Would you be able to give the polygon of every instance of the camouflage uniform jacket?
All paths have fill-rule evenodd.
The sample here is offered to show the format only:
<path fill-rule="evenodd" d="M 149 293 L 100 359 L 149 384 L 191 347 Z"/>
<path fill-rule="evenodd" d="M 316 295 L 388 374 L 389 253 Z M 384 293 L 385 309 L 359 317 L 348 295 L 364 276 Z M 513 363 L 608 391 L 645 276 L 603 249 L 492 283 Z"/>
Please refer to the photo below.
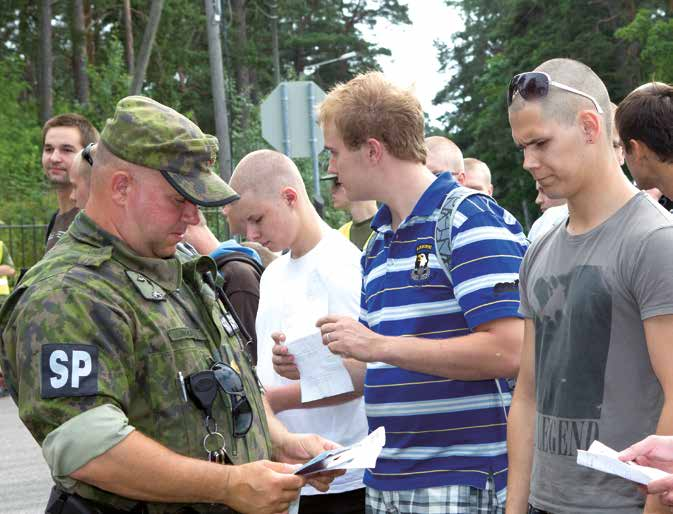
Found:
<path fill-rule="evenodd" d="M 203 414 L 190 402 L 185 402 L 177 377 L 209 368 L 213 359 L 223 361 L 240 370 L 246 392 L 254 412 L 254 425 L 244 438 L 233 438 L 230 403 L 226 395 L 219 395 L 213 411 L 230 457 L 237 464 L 268 458 L 271 450 L 259 383 L 239 340 L 227 335 L 226 312 L 202 278 L 201 271 L 215 269 L 215 263 L 208 257 L 188 258 L 179 254 L 169 259 L 153 259 L 140 257 L 121 241 L 100 229 L 82 212 L 57 247 L 28 272 L 0 312 L 0 354 L 12 395 L 18 404 L 21 418 L 40 445 L 49 433 L 78 414 L 103 404 L 113 404 L 126 414 L 130 425 L 179 454 L 199 459 L 207 458 L 202 444 L 205 433 Z M 50 380 L 45 374 L 45 353 L 53 350 L 56 346 L 63 350 L 94 347 L 96 383 L 88 383 L 86 393 L 44 398 Z M 127 509 L 135 503 L 80 482 L 73 490 L 80 496 Z M 192 505 L 199 512 L 231 512 L 225 506 Z M 179 507 L 166 504 L 149 504 L 150 512 L 175 512 Z"/>

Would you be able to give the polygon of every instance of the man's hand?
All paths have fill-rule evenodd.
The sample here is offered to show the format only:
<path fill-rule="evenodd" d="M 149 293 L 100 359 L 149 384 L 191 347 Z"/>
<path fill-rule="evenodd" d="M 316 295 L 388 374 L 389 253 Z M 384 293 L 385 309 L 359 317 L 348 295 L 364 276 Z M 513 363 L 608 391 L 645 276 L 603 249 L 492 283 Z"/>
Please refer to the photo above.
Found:
<path fill-rule="evenodd" d="M 320 436 L 315 434 L 300 434 L 288 432 L 279 446 L 274 449 L 274 456 L 277 461 L 293 464 L 300 464 L 305 462 L 325 451 L 341 447 L 339 445 Z M 321 492 L 325 492 L 329 489 L 329 485 L 336 477 L 344 474 L 345 470 L 338 471 L 329 471 L 307 477 L 308 483 Z"/>
<path fill-rule="evenodd" d="M 288 348 L 283 343 L 286 338 L 285 334 L 281 332 L 274 332 L 271 336 L 274 341 L 274 345 L 272 349 L 272 359 L 274 371 L 281 376 L 291 380 L 298 380 L 300 377 L 299 370 L 294 362 L 294 358 L 289 352 Z"/>
<path fill-rule="evenodd" d="M 305 478 L 292 474 L 296 467 L 280 463 L 264 460 L 237 466 L 230 466 L 229 478 L 226 487 L 226 503 L 236 511 L 246 514 L 279 514 L 287 512 L 290 503 L 297 498 L 300 493 L 301 488 L 306 482 Z"/>
<path fill-rule="evenodd" d="M 623 461 L 627 462 L 632 460 L 641 465 L 652 467 L 665 471 L 669 473 L 673 473 L 673 436 L 663 436 L 651 435 L 619 453 L 618 458 Z M 650 494 L 659 494 L 661 502 L 667 505 L 673 506 L 673 474 L 668 477 L 652 481 L 646 488 L 646 492 Z"/>
<path fill-rule="evenodd" d="M 347 316 L 329 315 L 319 319 L 316 324 L 320 328 L 324 344 L 326 344 L 332 353 L 347 358 L 351 358 L 363 362 L 373 362 L 381 360 L 380 356 L 383 342 L 383 337 L 367 328 L 358 321 Z"/>

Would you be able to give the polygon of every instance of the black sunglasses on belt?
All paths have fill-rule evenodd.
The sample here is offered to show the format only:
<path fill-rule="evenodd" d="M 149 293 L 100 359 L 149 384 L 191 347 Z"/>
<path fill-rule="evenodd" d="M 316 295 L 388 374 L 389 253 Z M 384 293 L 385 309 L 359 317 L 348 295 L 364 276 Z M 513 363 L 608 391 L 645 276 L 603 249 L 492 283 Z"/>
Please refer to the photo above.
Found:
<path fill-rule="evenodd" d="M 217 396 L 218 389 L 229 396 L 231 405 L 233 432 L 234 437 L 240 438 L 245 436 L 251 427 L 253 419 L 252 409 L 246 395 L 240 375 L 230 366 L 221 362 L 216 362 L 209 370 L 201 371 L 191 374 L 184 379 L 187 392 L 196 406 L 205 412 L 206 416 L 212 419 L 212 406 Z"/>
<path fill-rule="evenodd" d="M 603 110 L 594 97 L 577 89 L 552 80 L 548 74 L 544 72 L 525 72 L 514 76 L 510 82 L 508 90 L 507 103 L 508 107 L 511 106 L 514 97 L 518 94 L 525 100 L 529 101 L 546 97 L 548 95 L 550 86 L 554 86 L 565 91 L 573 93 L 584 97 L 590 100 L 594 105 L 599 114 L 603 114 Z"/>

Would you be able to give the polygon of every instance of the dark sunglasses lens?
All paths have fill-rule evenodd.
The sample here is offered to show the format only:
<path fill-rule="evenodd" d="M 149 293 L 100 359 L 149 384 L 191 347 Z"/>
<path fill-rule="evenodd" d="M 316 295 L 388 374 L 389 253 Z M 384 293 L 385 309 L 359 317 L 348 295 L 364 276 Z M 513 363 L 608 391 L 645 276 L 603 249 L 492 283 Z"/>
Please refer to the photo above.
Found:
<path fill-rule="evenodd" d="M 253 417 L 252 414 L 252 410 L 249 401 L 245 397 L 240 399 L 234 408 L 232 409 L 234 421 L 234 436 L 241 437 L 247 434 L 252 424 Z"/>
<path fill-rule="evenodd" d="M 511 81 L 508 93 L 508 105 L 511 105 L 514 95 L 518 92 L 524 100 L 532 100 L 545 97 L 549 91 L 549 80 L 545 74 L 536 72 L 530 72 L 517 75 Z"/>
<path fill-rule="evenodd" d="M 223 363 L 216 363 L 212 368 L 215 377 L 221 389 L 228 394 L 232 405 L 232 413 L 235 437 L 242 437 L 246 435 L 252 425 L 253 417 L 251 406 L 246 396 L 241 379 L 237 372 L 229 366 Z"/>
<path fill-rule="evenodd" d="M 232 393 L 239 393 L 243 391 L 243 385 L 240 376 L 230 367 L 224 364 L 218 363 L 212 367 L 216 379 L 220 386 L 225 392 Z"/>
<path fill-rule="evenodd" d="M 203 371 L 191 375 L 187 377 L 185 382 L 191 397 L 198 407 L 203 410 L 209 412 L 217 394 L 217 382 L 214 377 L 214 374 L 210 371 Z"/>

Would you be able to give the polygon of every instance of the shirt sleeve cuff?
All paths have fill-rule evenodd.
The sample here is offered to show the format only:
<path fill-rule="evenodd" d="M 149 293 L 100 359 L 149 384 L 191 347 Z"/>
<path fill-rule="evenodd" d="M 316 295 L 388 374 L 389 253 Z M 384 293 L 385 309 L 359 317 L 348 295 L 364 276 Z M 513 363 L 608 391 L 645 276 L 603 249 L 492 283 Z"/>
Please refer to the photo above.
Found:
<path fill-rule="evenodd" d="M 136 428 L 128 424 L 128 418 L 119 408 L 111 404 L 105 404 L 86 411 L 70 419 L 48 434 L 43 442 L 42 449 L 43 455 L 50 468 L 54 481 L 66 490 L 71 490 L 78 484 L 69 475 L 118 444 Z"/>

